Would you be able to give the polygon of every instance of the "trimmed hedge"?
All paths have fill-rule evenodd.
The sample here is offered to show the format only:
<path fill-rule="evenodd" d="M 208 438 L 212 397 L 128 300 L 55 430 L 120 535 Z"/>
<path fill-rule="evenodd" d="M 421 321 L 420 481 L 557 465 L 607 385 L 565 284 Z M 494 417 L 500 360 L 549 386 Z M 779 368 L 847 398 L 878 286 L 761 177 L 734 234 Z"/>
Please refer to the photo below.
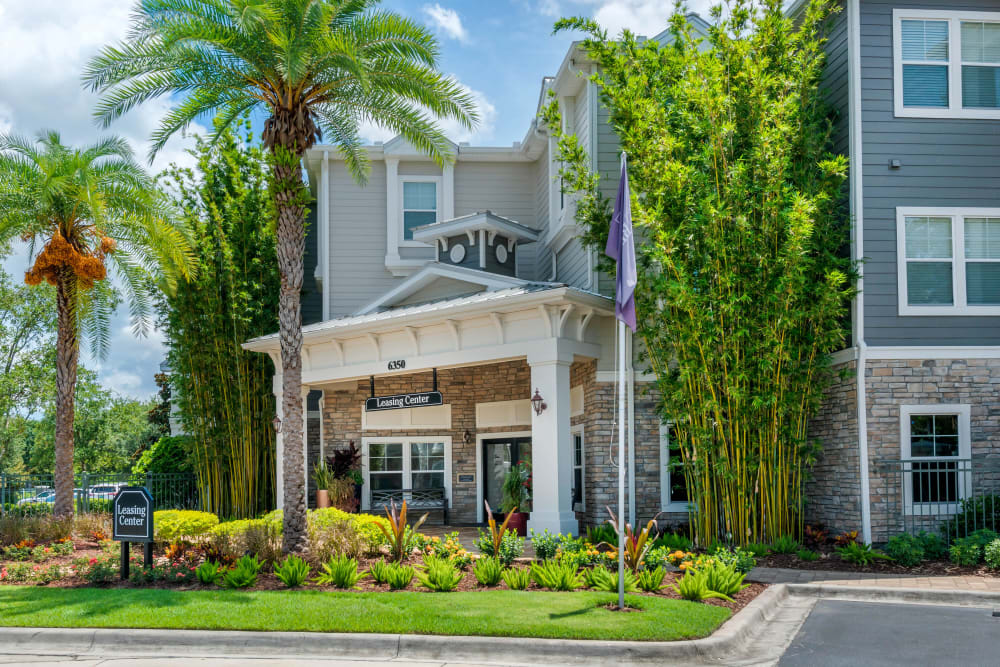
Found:
<path fill-rule="evenodd" d="M 188 539 L 200 537 L 207 534 L 220 525 L 218 518 L 215 514 L 190 510 L 162 510 L 154 512 L 154 525 L 155 537 L 157 541 L 169 542 L 179 539 Z"/>

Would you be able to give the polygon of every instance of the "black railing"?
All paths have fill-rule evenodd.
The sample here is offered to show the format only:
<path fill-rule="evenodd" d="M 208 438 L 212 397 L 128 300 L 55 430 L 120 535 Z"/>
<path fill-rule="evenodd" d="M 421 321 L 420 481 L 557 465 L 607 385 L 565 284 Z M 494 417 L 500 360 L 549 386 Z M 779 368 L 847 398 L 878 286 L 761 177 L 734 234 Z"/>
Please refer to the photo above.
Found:
<path fill-rule="evenodd" d="M 103 474 L 81 473 L 74 476 L 74 498 L 77 512 L 110 511 L 110 503 L 118 489 L 124 486 L 145 486 L 153 497 L 155 509 L 202 509 L 201 497 L 196 476 L 191 473 Z M 52 474 L 10 474 L 0 473 L 0 512 L 35 511 L 54 502 L 54 483 Z"/>
<path fill-rule="evenodd" d="M 876 461 L 872 469 L 871 483 L 873 540 L 880 543 L 901 532 L 916 533 L 922 531 L 936 533 L 948 538 L 961 537 L 980 529 L 1000 530 L 1000 458 L 977 457 L 969 459 L 939 458 Z"/>

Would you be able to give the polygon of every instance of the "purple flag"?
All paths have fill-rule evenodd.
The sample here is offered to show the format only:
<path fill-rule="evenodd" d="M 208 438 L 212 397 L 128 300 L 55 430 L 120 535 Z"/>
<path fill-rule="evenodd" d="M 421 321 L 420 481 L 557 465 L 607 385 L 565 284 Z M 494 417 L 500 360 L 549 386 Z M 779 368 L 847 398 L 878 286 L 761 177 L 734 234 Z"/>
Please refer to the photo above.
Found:
<path fill-rule="evenodd" d="M 627 158 L 623 152 L 621 164 L 621 175 L 606 248 L 606 255 L 617 262 L 616 281 L 616 318 L 627 324 L 634 333 L 637 329 L 634 296 L 634 289 L 637 282 L 637 277 L 627 167 Z"/>

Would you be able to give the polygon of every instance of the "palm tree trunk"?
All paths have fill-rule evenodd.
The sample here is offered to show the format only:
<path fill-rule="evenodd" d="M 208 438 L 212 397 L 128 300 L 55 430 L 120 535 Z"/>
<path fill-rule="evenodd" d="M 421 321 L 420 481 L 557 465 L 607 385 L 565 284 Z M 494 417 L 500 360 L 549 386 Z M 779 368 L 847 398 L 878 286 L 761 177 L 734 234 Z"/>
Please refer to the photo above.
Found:
<path fill-rule="evenodd" d="M 55 460 L 54 481 L 55 491 L 54 516 L 65 517 L 73 515 L 74 469 L 74 403 L 79 351 L 75 309 L 76 283 L 71 270 L 63 268 L 57 283 L 57 346 Z"/>

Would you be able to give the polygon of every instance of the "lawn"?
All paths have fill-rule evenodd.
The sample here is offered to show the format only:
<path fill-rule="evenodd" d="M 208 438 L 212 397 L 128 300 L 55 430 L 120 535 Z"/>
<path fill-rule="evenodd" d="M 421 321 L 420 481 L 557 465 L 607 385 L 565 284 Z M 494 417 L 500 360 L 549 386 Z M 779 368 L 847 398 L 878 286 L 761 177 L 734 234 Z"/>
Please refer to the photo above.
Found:
<path fill-rule="evenodd" d="M 612 594 L 588 592 L 562 593 L 525 591 L 493 591 L 462 593 L 367 593 L 307 591 L 184 591 L 155 589 L 48 588 L 0 586 L 0 626 L 142 628 L 395 633 L 657 641 L 697 638 L 709 635 L 731 615 L 728 608 L 650 596 L 628 596 L 629 605 L 641 608 L 641 612 L 618 613 L 601 607 L 617 598 Z"/>

